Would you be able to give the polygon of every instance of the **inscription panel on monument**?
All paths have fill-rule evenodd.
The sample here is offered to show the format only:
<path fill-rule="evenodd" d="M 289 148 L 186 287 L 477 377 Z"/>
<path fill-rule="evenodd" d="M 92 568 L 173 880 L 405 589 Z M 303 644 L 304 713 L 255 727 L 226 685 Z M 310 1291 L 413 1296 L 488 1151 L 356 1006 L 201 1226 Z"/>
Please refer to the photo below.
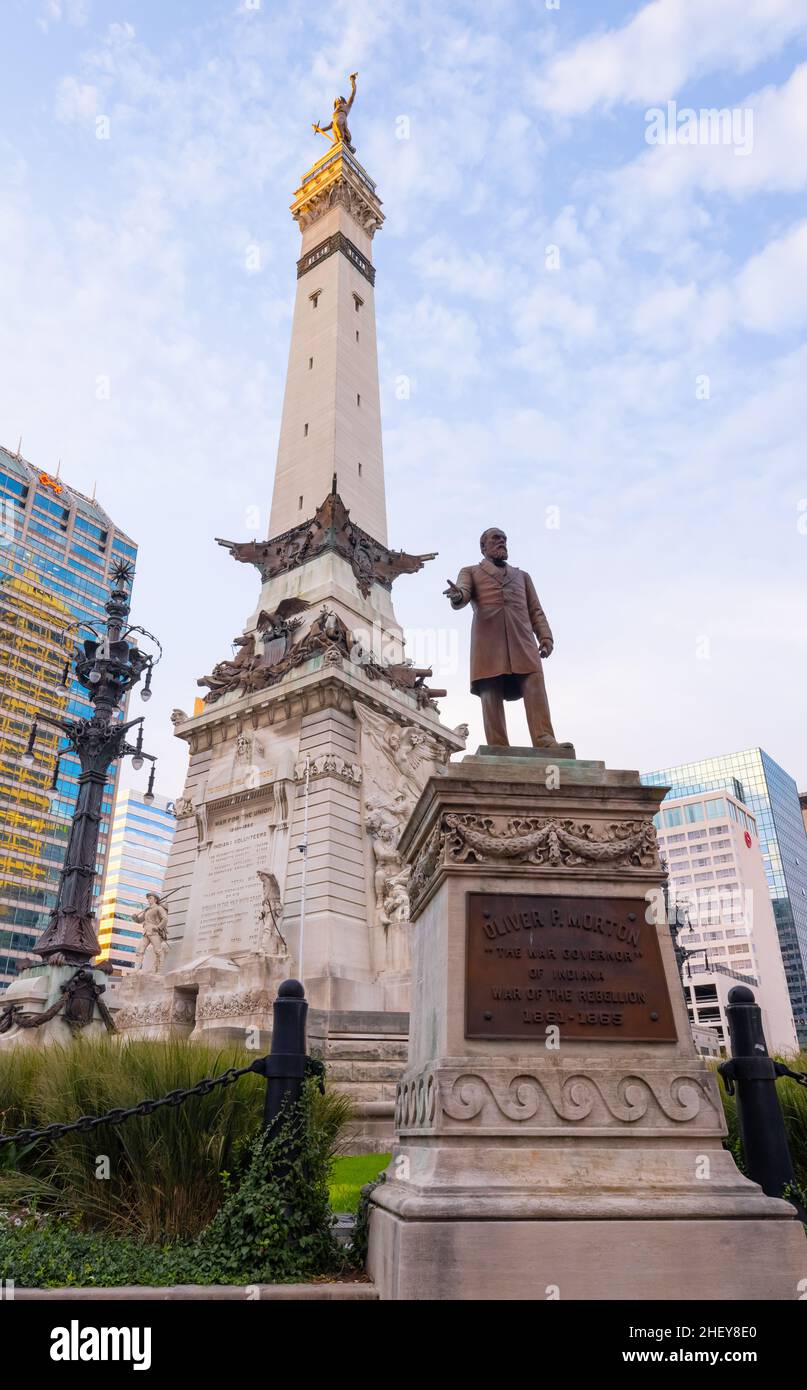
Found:
<path fill-rule="evenodd" d="M 272 830 L 265 805 L 248 805 L 212 813 L 206 879 L 196 938 L 198 952 L 257 949 L 260 938 L 261 883 L 257 871 L 269 867 Z"/>
<path fill-rule="evenodd" d="M 560 1038 L 602 1041 L 675 1042 L 677 1034 L 655 925 L 645 921 L 646 903 L 635 898 L 488 894 L 467 894 L 466 995 L 466 1037 L 474 1039 L 510 1039 L 543 1038 L 548 1027 L 557 1026 Z"/>

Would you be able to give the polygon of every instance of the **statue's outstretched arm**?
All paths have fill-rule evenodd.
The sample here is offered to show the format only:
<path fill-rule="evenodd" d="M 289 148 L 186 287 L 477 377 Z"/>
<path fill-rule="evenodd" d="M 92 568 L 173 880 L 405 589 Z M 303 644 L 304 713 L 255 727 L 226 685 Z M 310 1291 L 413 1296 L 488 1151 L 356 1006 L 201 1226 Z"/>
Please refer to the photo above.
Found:
<path fill-rule="evenodd" d="M 356 83 L 357 73 L 350 74 L 351 94 L 346 103 L 346 113 L 349 113 L 354 101 L 356 93 Z"/>

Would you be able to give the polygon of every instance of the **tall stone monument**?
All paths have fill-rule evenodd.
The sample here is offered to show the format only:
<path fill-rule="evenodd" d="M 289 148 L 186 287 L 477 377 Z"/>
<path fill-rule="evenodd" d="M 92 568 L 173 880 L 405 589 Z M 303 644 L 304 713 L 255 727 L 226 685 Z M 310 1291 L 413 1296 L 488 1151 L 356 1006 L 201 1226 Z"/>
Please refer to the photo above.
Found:
<path fill-rule="evenodd" d="M 429 780 L 397 847 L 411 868 L 409 887 L 415 937 L 408 1065 L 397 1089 L 395 1149 L 384 1180 L 372 1193 L 368 1266 L 383 1298 L 503 1300 L 600 1299 L 797 1299 L 807 1273 L 807 1245 L 793 1209 L 742 1176 L 721 1142 L 726 1127 L 715 1076 L 695 1051 L 663 906 L 663 877 L 653 819 L 666 789 L 642 785 L 637 772 L 608 770 L 602 762 L 577 759 L 572 746 L 555 744 L 539 661 L 552 650 L 552 637 L 528 575 L 507 564 L 505 537 L 496 530 L 496 554 L 465 570 L 446 592 L 454 608 L 473 602 L 472 681 L 484 700 L 487 681 L 499 682 L 485 715 L 489 744 Z M 525 695 L 526 676 L 539 687 L 529 692 L 533 748 L 509 748 L 500 700 Z"/>
<path fill-rule="evenodd" d="M 393 582 L 434 558 L 391 549 L 388 544 L 375 326 L 373 240 L 384 219 L 375 184 L 356 157 L 346 121 L 352 98 L 336 101 L 327 149 L 304 176 L 290 208 L 303 236 L 268 539 L 218 540 L 234 560 L 256 569 L 256 606 L 234 639 L 235 652 L 201 679 L 205 708 L 191 717 L 178 709 L 173 716 L 176 735 L 188 744 L 190 758 L 165 885 L 169 947 L 163 974 L 143 971 L 117 988 L 118 1026 L 128 1033 L 193 1032 L 269 1028 L 277 983 L 289 974 L 303 978 L 316 1026 L 363 1042 L 349 1054 L 357 1098 L 385 1100 L 390 1114 L 409 1001 L 409 868 L 398 851 L 399 836 L 425 783 L 464 743 L 464 736 L 441 725 L 427 671 L 408 662 L 391 595 Z M 392 1031 L 395 1066 L 371 1070 L 385 1056 L 376 1045 Z"/>

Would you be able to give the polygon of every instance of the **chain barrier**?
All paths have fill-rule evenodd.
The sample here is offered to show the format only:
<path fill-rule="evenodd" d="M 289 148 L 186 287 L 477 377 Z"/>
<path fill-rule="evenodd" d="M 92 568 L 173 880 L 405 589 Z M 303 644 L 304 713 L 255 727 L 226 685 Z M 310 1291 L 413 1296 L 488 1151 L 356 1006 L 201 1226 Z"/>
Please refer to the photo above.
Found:
<path fill-rule="evenodd" d="M 785 1064 L 775 1060 L 774 1065 L 777 1075 L 777 1080 L 782 1077 L 786 1077 L 794 1081 L 801 1086 L 807 1087 L 807 1072 L 798 1072 L 791 1069 Z"/>
<path fill-rule="evenodd" d="M 229 1069 L 215 1078 L 205 1078 L 191 1087 L 172 1091 L 157 1099 L 145 1099 L 130 1108 L 114 1108 L 100 1116 L 83 1116 L 72 1122 L 53 1123 L 41 1129 L 23 1129 L 12 1135 L 0 1134 L 0 1146 L 16 1143 L 30 1143 L 41 1139 L 55 1140 L 71 1132 L 87 1132 L 105 1124 L 118 1125 L 135 1116 L 148 1116 L 158 1109 L 167 1106 L 179 1106 L 192 1096 L 209 1094 L 216 1086 L 228 1086 L 244 1075 L 251 1073 L 261 1073 L 264 1059 L 260 1058 L 245 1067 Z"/>

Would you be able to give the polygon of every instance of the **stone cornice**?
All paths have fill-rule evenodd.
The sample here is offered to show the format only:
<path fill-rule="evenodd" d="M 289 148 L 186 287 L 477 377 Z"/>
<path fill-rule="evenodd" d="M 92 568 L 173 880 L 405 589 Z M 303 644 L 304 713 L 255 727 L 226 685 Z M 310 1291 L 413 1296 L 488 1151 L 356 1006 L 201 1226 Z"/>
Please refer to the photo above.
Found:
<path fill-rule="evenodd" d="M 232 700 L 226 697 L 201 713 L 175 725 L 174 734 L 189 744 L 191 753 L 234 739 L 239 732 L 277 725 L 317 710 L 336 708 L 352 716 L 356 699 L 404 725 L 415 725 L 443 742 L 451 753 L 462 751 L 464 740 L 453 731 L 444 726 L 433 712 L 418 707 L 414 698 L 385 684 L 381 695 L 377 683 L 370 684 L 365 678 L 342 666 L 323 665 L 322 659 L 313 658 L 319 663 L 308 671 L 292 674 L 280 685 Z"/>
<path fill-rule="evenodd" d="M 291 206 L 292 215 L 303 231 L 333 208 L 342 206 L 370 239 L 383 223 L 384 218 L 374 182 L 343 144 L 324 155 L 304 177 Z"/>

